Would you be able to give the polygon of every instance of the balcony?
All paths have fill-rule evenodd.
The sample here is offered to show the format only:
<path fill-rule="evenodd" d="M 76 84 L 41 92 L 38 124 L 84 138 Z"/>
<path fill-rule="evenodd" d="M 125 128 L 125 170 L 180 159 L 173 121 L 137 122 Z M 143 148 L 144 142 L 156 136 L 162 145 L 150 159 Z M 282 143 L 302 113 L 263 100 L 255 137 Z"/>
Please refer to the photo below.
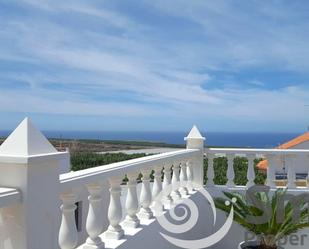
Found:
<path fill-rule="evenodd" d="M 265 183 L 273 191 L 280 185 L 285 185 L 290 193 L 295 195 L 309 191 L 309 185 L 303 179 L 300 185 L 294 169 L 294 163 L 299 156 L 309 156 L 309 150 L 256 149 L 226 148 L 204 148 L 204 139 L 195 126 L 185 139 L 187 144 L 186 149 L 164 153 L 74 172 L 60 174 L 62 165 L 69 163 L 69 153 L 56 151 L 47 140 L 33 125 L 29 120 L 25 119 L 0 147 L 0 249 L 54 249 L 58 248 L 65 249 L 81 248 L 85 249 L 100 248 L 146 248 L 150 249 L 167 248 L 200 248 L 193 240 L 200 240 L 213 234 L 226 222 L 226 216 L 219 210 L 212 210 L 203 190 L 207 191 L 213 197 L 222 196 L 222 191 L 237 191 L 242 192 L 254 185 L 255 175 L 254 162 L 255 158 L 265 158 L 269 161 Z M 246 235 L 244 230 L 234 222 L 229 232 L 208 248 L 236 248 Z M 243 186 L 235 185 L 234 157 L 246 157 L 247 183 Z M 215 174 L 214 161 L 216 157 L 227 157 L 227 171 L 223 172 L 227 179 L 226 185 L 214 185 Z M 288 170 L 284 181 L 277 181 L 274 166 L 278 161 L 285 164 Z M 190 222 L 191 216 L 180 207 L 194 205 L 193 212 L 198 213 L 198 218 L 191 227 Z M 308 248 L 309 238 L 305 238 L 303 246 L 298 248 Z M 204 172 L 204 160 L 208 161 L 207 172 Z M 287 244 L 284 248 L 296 248 L 293 244 Z M 168 238 L 176 238 L 172 244 Z M 212 223 L 216 212 L 216 223 Z M 136 181 L 141 173 L 141 181 Z M 165 221 L 173 225 L 167 227 Z M 183 221 L 188 226 L 181 226 Z M 128 181 L 122 181 L 126 176 Z M 309 230 L 304 230 L 307 235 Z"/>

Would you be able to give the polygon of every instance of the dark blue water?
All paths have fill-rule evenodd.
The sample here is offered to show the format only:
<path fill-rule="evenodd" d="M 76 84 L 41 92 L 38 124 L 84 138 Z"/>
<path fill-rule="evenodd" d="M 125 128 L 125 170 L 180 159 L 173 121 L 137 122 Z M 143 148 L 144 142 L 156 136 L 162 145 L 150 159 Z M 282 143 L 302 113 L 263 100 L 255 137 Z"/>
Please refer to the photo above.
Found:
<path fill-rule="evenodd" d="M 171 144 L 184 144 L 184 138 L 187 134 L 187 132 L 123 132 L 101 131 L 45 131 L 44 133 L 47 137 L 54 138 L 86 139 L 120 140 L 142 141 L 163 142 Z M 295 133 L 256 133 L 218 132 L 205 132 L 203 133 L 206 138 L 206 144 L 212 146 L 244 147 L 267 148 L 271 148 L 283 143 L 301 134 Z M 0 136 L 6 136 L 10 133 L 6 131 L 0 131 Z"/>

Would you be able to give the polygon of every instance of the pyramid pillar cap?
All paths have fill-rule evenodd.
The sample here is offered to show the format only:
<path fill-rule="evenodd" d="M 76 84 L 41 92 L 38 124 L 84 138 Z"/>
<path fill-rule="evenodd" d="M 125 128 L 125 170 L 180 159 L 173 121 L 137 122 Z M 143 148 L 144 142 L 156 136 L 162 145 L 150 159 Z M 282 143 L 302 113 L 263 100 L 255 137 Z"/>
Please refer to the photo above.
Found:
<path fill-rule="evenodd" d="M 187 137 L 184 138 L 185 141 L 193 139 L 205 140 L 205 137 L 202 136 L 200 132 L 196 126 L 197 125 L 194 125 L 191 130 L 187 136 Z"/>
<path fill-rule="evenodd" d="M 58 152 L 53 146 L 46 138 L 33 124 L 29 118 L 25 118 L 11 134 L 7 138 L 0 146 L 0 162 L 5 162 L 28 163 L 30 158 L 32 160 L 36 158 L 46 159 L 46 156 L 51 156 L 55 157 L 57 155 L 67 154 L 67 152 Z"/>

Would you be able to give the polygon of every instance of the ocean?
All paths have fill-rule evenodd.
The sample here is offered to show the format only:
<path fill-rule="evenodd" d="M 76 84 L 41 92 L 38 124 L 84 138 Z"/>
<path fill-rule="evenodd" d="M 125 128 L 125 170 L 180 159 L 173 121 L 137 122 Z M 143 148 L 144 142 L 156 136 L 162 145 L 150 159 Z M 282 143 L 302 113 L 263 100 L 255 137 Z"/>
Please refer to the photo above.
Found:
<path fill-rule="evenodd" d="M 172 144 L 184 144 L 184 138 L 187 134 L 187 132 L 128 132 L 120 131 L 122 132 L 106 131 L 43 131 L 44 135 L 50 138 L 86 139 L 118 140 L 161 142 Z M 242 147 L 263 148 L 273 148 L 299 135 L 298 133 L 289 133 L 251 132 L 239 133 L 241 132 L 201 132 L 206 138 L 206 144 L 212 146 Z M 6 136 L 10 133 L 7 131 L 0 131 L 0 136 Z"/>

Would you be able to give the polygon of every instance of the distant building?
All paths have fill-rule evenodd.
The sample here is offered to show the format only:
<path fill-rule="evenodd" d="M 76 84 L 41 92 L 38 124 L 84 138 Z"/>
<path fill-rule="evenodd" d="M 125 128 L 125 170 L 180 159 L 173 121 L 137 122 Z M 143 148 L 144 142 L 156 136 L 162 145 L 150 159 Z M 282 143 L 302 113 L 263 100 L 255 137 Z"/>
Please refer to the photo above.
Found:
<path fill-rule="evenodd" d="M 309 132 L 307 132 L 303 134 L 281 145 L 276 148 L 280 149 L 309 149 Z M 307 174 L 309 169 L 309 159 L 306 155 L 302 154 L 295 158 L 293 167 L 295 167 L 295 173 L 298 174 Z M 276 166 L 275 164 L 276 173 L 279 174 L 283 174 L 287 173 L 287 165 L 283 164 L 278 161 Z M 266 160 L 262 160 L 264 161 L 261 161 L 257 164 L 257 168 L 260 170 L 266 171 L 268 166 L 268 161 Z M 280 159 L 284 161 L 284 158 L 280 158 Z"/>

